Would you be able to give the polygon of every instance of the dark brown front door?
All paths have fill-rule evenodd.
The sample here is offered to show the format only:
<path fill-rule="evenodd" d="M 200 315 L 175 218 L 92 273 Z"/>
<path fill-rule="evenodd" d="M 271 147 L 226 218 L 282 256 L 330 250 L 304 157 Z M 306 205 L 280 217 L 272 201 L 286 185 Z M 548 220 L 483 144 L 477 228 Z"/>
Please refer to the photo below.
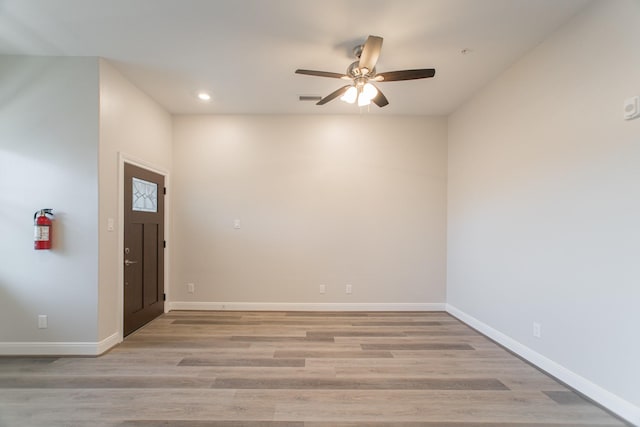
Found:
<path fill-rule="evenodd" d="M 164 312 L 164 177 L 150 171 L 125 163 L 124 176 L 124 210 L 124 337 L 160 315 Z"/>

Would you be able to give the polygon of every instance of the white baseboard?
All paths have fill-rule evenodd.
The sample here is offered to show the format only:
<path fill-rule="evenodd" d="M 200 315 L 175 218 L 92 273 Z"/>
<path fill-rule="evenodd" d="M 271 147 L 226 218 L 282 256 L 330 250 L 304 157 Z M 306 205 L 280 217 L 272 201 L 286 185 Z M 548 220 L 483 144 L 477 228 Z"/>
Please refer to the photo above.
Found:
<path fill-rule="evenodd" d="M 0 355 L 7 356 L 96 356 L 105 352 L 121 341 L 118 332 L 99 342 L 0 342 Z"/>
<path fill-rule="evenodd" d="M 634 425 L 640 426 L 640 408 L 603 388 L 526 346 L 477 319 L 449 304 L 446 304 L 446 311 L 450 314 L 518 355 L 539 368 L 553 376 Z"/>
<path fill-rule="evenodd" d="M 106 352 L 113 347 L 123 341 L 122 335 L 117 332 L 103 340 L 97 343 L 97 349 L 96 355 L 100 355 Z"/>
<path fill-rule="evenodd" d="M 226 310 L 249 311 L 445 311 L 446 307 L 446 303 L 263 303 L 241 302 L 197 302 L 176 301 L 166 303 L 170 310 L 200 310 L 205 311 Z"/>

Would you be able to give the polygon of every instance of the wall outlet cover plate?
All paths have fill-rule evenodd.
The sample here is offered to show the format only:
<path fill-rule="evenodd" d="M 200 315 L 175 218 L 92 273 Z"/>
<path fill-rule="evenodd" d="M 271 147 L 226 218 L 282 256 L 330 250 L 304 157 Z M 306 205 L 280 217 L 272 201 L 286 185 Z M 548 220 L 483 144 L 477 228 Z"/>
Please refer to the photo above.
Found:
<path fill-rule="evenodd" d="M 629 98 L 624 101 L 624 116 L 625 120 L 629 120 L 634 119 L 640 116 L 640 96 L 634 96 L 636 97 Z"/>

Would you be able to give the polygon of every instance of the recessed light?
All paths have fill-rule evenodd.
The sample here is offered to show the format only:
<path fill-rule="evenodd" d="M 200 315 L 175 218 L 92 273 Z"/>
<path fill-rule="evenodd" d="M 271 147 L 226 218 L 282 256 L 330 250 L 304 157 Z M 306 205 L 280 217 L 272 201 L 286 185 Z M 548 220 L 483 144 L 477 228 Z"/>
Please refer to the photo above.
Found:
<path fill-rule="evenodd" d="M 211 96 L 209 93 L 205 92 L 199 92 L 197 95 L 198 99 L 202 101 L 209 101 L 211 100 Z"/>

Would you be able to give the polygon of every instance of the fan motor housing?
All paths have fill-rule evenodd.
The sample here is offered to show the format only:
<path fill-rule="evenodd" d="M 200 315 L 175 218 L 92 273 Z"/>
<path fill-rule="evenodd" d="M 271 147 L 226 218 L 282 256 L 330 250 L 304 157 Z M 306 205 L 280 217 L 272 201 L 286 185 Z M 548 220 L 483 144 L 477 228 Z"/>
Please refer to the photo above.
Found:
<path fill-rule="evenodd" d="M 348 66 L 346 74 L 355 80 L 355 79 L 363 77 L 371 78 L 375 76 L 376 72 L 376 69 L 370 70 L 366 73 L 364 75 L 359 67 L 359 61 L 356 61 L 351 64 Z"/>

